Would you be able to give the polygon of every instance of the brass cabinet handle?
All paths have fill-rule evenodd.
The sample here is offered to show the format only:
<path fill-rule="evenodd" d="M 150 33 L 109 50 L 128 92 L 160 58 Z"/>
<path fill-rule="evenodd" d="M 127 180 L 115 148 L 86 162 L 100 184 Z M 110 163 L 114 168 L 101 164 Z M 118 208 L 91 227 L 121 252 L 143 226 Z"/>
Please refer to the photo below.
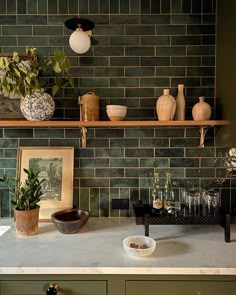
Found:
<path fill-rule="evenodd" d="M 56 284 L 51 283 L 49 287 L 46 292 L 46 295 L 57 295 L 57 293 L 59 286 Z"/>

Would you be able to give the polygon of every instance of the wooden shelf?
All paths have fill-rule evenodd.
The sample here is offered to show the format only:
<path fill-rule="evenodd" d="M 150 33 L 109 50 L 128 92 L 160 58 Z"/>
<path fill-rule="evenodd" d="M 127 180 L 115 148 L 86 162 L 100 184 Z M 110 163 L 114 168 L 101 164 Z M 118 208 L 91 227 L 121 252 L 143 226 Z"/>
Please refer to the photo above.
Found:
<path fill-rule="evenodd" d="M 55 127 L 67 128 L 70 127 L 100 127 L 157 127 L 161 126 L 166 127 L 176 127 L 201 126 L 199 127 L 208 126 L 222 126 L 230 124 L 227 120 L 220 120 L 198 121 L 189 120 L 181 121 L 157 121 L 159 120 L 153 121 L 38 121 L 16 120 L 0 120 L 0 127 L 22 127 L 20 128 L 30 127 L 34 128 Z"/>

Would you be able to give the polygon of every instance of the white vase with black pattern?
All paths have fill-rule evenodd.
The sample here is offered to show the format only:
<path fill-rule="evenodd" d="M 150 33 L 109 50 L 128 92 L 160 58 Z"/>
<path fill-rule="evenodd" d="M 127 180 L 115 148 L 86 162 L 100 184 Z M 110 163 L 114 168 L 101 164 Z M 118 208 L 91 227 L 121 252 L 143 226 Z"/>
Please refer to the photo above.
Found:
<path fill-rule="evenodd" d="M 55 103 L 53 97 L 49 94 L 44 91 L 44 90 L 34 91 L 31 95 L 27 95 L 21 99 L 20 107 L 23 115 L 27 120 L 34 121 L 39 121 L 50 120 L 52 117 L 54 113 L 55 109 Z"/>

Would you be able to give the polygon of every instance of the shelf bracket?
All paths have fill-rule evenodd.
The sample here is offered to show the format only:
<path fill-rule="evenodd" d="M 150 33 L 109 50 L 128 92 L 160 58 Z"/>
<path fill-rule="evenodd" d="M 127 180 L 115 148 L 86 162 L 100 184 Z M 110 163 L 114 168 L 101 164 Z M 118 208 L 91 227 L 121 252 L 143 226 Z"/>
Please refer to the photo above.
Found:
<path fill-rule="evenodd" d="M 81 126 L 82 140 L 82 148 L 86 148 L 87 137 L 86 132 L 87 134 L 87 129 L 85 127 Z"/>
<path fill-rule="evenodd" d="M 210 127 L 211 126 L 201 126 L 199 130 L 200 134 L 200 144 L 199 146 L 203 148 L 204 147 L 205 137 L 207 132 Z"/>

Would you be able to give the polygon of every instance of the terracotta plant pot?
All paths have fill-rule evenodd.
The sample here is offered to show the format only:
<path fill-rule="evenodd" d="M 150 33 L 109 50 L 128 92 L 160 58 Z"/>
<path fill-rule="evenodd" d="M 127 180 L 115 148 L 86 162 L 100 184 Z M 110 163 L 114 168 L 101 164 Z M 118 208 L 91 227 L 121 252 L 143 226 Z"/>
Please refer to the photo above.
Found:
<path fill-rule="evenodd" d="M 23 236 L 29 236 L 34 235 L 38 233 L 38 229 L 39 211 L 40 207 L 38 205 L 38 208 L 24 211 L 15 209 L 14 211 L 15 215 L 15 219 L 16 231 L 17 234 Z"/>

